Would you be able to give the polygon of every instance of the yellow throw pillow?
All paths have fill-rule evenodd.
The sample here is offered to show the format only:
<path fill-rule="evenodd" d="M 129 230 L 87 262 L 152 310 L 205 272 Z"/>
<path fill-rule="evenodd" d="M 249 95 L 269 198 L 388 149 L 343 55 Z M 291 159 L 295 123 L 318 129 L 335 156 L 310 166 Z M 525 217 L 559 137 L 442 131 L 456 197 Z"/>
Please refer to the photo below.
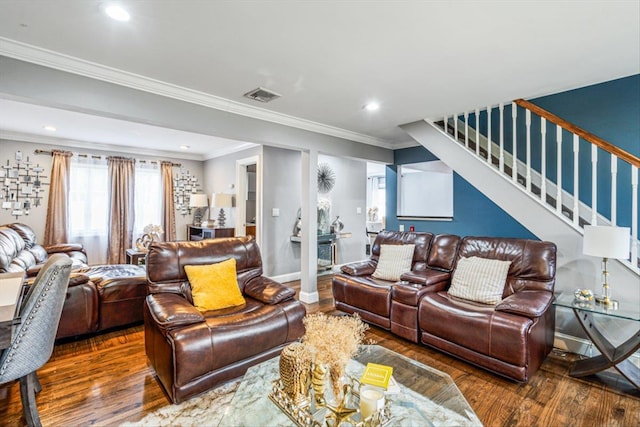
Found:
<path fill-rule="evenodd" d="M 245 302 L 238 285 L 236 271 L 236 261 L 233 257 L 229 259 L 215 264 L 203 265 L 188 265 L 184 267 L 191 286 L 194 305 L 201 311 L 214 310 L 241 305 Z"/>

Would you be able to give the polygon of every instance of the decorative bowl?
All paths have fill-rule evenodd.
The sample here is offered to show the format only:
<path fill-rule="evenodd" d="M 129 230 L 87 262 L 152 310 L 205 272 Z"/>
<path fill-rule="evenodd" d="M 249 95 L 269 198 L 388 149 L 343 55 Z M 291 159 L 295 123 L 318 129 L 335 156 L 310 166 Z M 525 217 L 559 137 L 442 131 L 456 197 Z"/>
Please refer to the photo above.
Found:
<path fill-rule="evenodd" d="M 594 299 L 594 295 L 592 290 L 588 289 L 577 289 L 574 293 L 574 295 L 575 299 L 579 301 L 586 302 L 593 301 Z"/>

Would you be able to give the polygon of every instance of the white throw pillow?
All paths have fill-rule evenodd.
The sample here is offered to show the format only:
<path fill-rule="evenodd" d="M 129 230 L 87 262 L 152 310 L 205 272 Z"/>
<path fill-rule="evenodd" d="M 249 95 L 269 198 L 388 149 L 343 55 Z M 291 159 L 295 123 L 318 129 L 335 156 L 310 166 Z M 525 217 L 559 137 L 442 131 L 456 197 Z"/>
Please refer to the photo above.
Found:
<path fill-rule="evenodd" d="M 464 299 L 482 303 L 495 305 L 501 301 L 509 269 L 511 262 L 477 257 L 473 257 L 467 258 L 463 257 L 458 262 L 455 270 L 453 274 L 452 283 L 448 291 L 449 295 Z"/>
<path fill-rule="evenodd" d="M 415 245 L 413 244 L 408 244 L 406 245 L 381 245 L 380 254 L 376 269 L 372 275 L 375 278 L 392 281 L 399 281 L 402 274 L 411 270 L 413 256 Z"/>

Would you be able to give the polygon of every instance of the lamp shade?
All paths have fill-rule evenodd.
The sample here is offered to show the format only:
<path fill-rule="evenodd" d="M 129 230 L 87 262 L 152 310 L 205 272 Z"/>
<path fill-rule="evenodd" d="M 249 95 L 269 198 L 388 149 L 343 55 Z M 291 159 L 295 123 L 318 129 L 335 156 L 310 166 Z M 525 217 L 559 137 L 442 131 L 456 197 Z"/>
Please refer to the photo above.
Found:
<path fill-rule="evenodd" d="M 630 241 L 630 228 L 626 227 L 598 226 L 584 226 L 583 254 L 606 258 L 610 258 L 625 259 L 629 257 Z"/>
<path fill-rule="evenodd" d="M 205 194 L 192 194 L 190 197 L 189 203 L 189 207 L 206 207 L 208 206 L 208 202 L 207 195 Z"/>
<path fill-rule="evenodd" d="M 213 193 L 211 199 L 211 207 L 218 208 L 228 208 L 232 207 L 232 194 L 218 193 Z"/>

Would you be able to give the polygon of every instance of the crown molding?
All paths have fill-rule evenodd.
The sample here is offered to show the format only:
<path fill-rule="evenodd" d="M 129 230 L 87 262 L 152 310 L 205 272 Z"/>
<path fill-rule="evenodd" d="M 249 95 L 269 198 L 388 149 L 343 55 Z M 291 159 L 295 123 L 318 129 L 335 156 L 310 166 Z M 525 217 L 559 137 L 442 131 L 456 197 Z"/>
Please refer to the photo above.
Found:
<path fill-rule="evenodd" d="M 235 101 L 150 78 L 85 60 L 6 38 L 0 36 L 0 55 L 99 80 L 207 107 L 265 121 L 367 144 L 389 149 L 395 149 L 394 145 L 385 140 L 308 120 L 251 106 Z"/>
<path fill-rule="evenodd" d="M 11 131 L 0 130 L 0 140 L 34 143 L 39 144 L 73 148 L 78 148 L 84 150 L 96 150 L 121 153 L 132 154 L 140 156 L 166 157 L 172 159 L 203 161 L 207 159 L 207 155 L 192 154 L 188 153 L 148 149 L 142 149 L 138 147 L 130 147 L 121 145 L 105 144 L 62 138 Z"/>

